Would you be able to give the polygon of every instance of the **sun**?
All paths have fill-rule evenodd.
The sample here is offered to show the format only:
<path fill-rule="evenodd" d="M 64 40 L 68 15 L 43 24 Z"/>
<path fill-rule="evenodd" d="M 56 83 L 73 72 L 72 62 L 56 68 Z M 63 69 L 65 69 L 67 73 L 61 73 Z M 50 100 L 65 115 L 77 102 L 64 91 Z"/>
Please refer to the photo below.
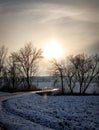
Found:
<path fill-rule="evenodd" d="M 52 58 L 58 59 L 62 57 L 64 52 L 62 47 L 60 45 L 56 40 L 50 40 L 52 41 L 48 42 L 44 48 L 44 51 L 43 56 L 49 60 L 54 59 Z"/>

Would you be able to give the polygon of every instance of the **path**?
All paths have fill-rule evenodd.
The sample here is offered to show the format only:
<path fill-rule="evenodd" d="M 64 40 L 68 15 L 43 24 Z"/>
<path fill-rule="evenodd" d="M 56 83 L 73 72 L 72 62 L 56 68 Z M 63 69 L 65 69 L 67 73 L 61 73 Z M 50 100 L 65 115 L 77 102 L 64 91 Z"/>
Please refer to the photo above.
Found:
<path fill-rule="evenodd" d="M 6 110 L 3 106 L 3 102 L 8 99 L 14 97 L 22 96 L 24 95 L 36 93 L 42 94 L 41 93 L 45 94 L 43 93 L 49 93 L 53 91 L 57 91 L 59 89 L 52 89 L 50 90 L 37 91 L 27 92 L 13 93 L 9 94 L 7 93 L 6 95 L 6 93 L 0 96 L 0 126 L 7 128 L 11 128 L 11 130 L 15 129 L 19 130 L 24 130 L 22 129 L 27 130 L 29 129 L 34 130 L 53 130 L 51 129 L 46 127 L 35 123 L 30 121 L 31 120 L 27 120 L 19 116 L 13 114 Z M 0 128 L 0 130 L 7 130 L 5 129 L 4 129 Z M 13 120 L 14 118 L 14 122 Z M 20 128 L 21 125 L 21 129 Z"/>

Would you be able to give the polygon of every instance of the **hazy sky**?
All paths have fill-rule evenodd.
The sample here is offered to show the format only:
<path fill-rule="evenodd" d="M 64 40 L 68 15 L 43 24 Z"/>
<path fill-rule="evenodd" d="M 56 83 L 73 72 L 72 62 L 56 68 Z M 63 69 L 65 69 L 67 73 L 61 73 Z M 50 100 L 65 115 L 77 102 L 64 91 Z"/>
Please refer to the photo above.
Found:
<path fill-rule="evenodd" d="M 0 44 L 7 45 L 9 49 L 9 51 L 14 51 L 18 49 L 24 45 L 24 43 L 31 41 L 35 44 L 35 46 L 43 48 L 46 43 L 51 39 L 53 38 L 59 41 L 61 45 L 65 48 L 67 53 L 77 53 L 82 51 L 83 52 L 89 52 L 91 49 L 91 52 L 95 52 L 99 50 L 99 0 L 0 0 Z"/>

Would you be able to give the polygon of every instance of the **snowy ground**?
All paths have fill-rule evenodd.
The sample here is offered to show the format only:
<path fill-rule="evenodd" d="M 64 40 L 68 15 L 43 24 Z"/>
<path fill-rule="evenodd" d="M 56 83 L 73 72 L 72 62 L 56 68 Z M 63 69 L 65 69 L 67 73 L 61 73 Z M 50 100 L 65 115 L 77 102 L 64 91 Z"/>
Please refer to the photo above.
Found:
<path fill-rule="evenodd" d="M 99 130 L 99 96 L 51 96 L 49 97 L 45 96 L 41 96 L 34 94 L 29 94 L 27 95 L 16 97 L 11 98 L 7 100 L 3 101 L 3 110 L 0 111 L 0 117 L 1 115 L 0 122 L 2 123 L 9 126 L 10 129 L 11 127 L 11 130 L 51 130 L 49 129 L 58 130 Z"/>
<path fill-rule="evenodd" d="M 6 93 L 2 93 L 1 95 L 4 95 L 0 97 L 0 127 L 1 125 L 0 130 L 1 130 L 1 127 L 6 128 L 8 129 L 7 130 L 51 130 L 53 129 L 51 129 L 46 127 L 33 122 L 31 122 L 31 121 L 21 117 L 21 116 L 16 115 L 16 112 L 15 115 L 12 111 L 11 113 L 9 109 L 7 111 L 8 106 L 6 109 L 5 104 L 5 102 L 12 99 L 14 98 L 12 97 L 17 98 L 21 96 L 19 95 L 27 95 L 27 93 L 14 93 L 12 96 L 10 93 L 8 97 L 8 93 L 6 96 Z M 4 129 L 5 130 L 6 130 L 7 129 Z"/>

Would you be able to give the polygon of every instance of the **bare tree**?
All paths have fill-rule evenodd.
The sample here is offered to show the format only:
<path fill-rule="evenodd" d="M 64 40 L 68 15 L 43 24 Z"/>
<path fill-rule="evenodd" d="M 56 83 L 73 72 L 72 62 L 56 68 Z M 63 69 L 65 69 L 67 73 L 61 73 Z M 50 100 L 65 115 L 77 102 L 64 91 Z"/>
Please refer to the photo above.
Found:
<path fill-rule="evenodd" d="M 22 48 L 20 49 L 18 53 L 16 53 L 16 59 L 20 67 L 21 68 L 19 68 L 22 75 L 24 75 L 22 76 L 26 78 L 26 80 L 29 90 L 31 87 L 31 77 L 35 75 L 37 73 L 38 69 L 38 63 L 39 61 L 42 57 L 42 50 L 40 49 L 38 49 L 31 45 L 33 44 L 29 43 L 27 44 Z"/>
<path fill-rule="evenodd" d="M 79 92 L 84 94 L 92 81 L 99 73 L 99 56 L 97 55 L 93 56 L 89 56 L 88 58 L 88 56 L 83 54 L 81 54 L 74 56 L 70 56 L 69 58 L 71 62 L 74 66 L 76 71 L 77 79 L 77 80 L 79 84 L 80 90 Z"/>
<path fill-rule="evenodd" d="M 0 49 L 0 87 L 3 87 L 4 85 L 4 77 L 5 79 L 4 75 L 5 77 L 4 73 L 5 69 L 6 58 L 7 52 L 7 48 L 5 46 L 1 46 Z"/>
<path fill-rule="evenodd" d="M 1 79 L 2 83 L 0 83 L 1 85 L 1 89 L 4 90 L 9 90 L 9 85 L 8 72 L 7 66 L 3 66 L 2 71 L 2 75 Z"/>
<path fill-rule="evenodd" d="M 21 74 L 19 70 L 20 67 L 18 63 L 17 62 L 16 57 L 16 53 L 11 53 L 11 54 L 8 59 L 8 77 L 10 81 L 10 85 L 11 85 L 13 89 L 18 89 L 15 87 L 18 87 L 19 79 L 21 78 Z"/>
<path fill-rule="evenodd" d="M 69 64 L 70 65 L 66 65 L 65 69 L 64 67 L 65 75 L 66 82 L 70 90 L 70 93 L 73 94 L 74 93 L 74 89 L 76 85 L 77 80 L 76 71 L 73 65 Z"/>
<path fill-rule="evenodd" d="M 0 76 L 2 76 L 2 70 L 4 66 L 6 58 L 7 52 L 7 48 L 5 46 L 1 46 L 0 49 Z"/>
<path fill-rule="evenodd" d="M 61 93 L 64 94 L 64 67 L 62 63 L 57 63 L 59 62 L 55 59 L 53 59 L 51 63 L 52 63 L 53 68 L 52 69 L 52 75 L 56 77 L 56 82 L 59 78 L 61 82 Z"/>
<path fill-rule="evenodd" d="M 95 84 L 96 82 L 97 87 L 99 87 L 99 75 L 97 75 L 95 79 Z"/>
<path fill-rule="evenodd" d="M 62 94 L 64 94 L 64 83 L 68 83 L 67 84 L 70 90 L 70 93 L 73 94 L 74 92 L 74 90 L 76 83 L 77 80 L 75 79 L 77 78 L 76 75 L 76 71 L 73 65 L 69 63 L 70 64 L 67 64 L 67 60 L 63 60 L 60 62 L 59 62 L 55 59 L 53 59 L 52 62 L 53 66 L 52 73 L 55 78 L 55 79 L 54 83 L 58 83 L 56 82 L 60 79 L 61 82 Z"/>

